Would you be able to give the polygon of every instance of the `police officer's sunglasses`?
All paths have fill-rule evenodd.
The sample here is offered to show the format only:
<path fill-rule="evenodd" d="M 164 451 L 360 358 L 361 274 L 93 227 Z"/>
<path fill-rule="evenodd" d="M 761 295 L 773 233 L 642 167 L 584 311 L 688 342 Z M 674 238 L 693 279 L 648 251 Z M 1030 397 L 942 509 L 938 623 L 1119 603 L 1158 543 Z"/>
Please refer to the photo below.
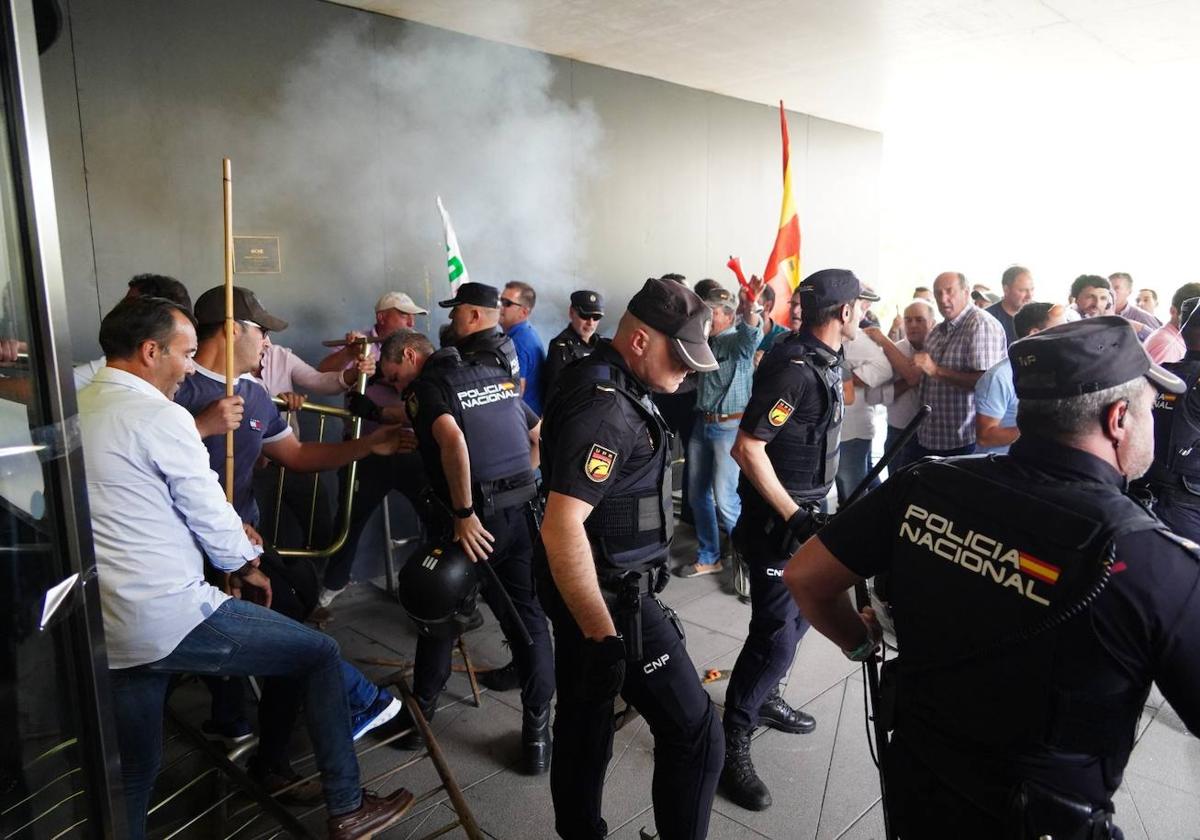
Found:
<path fill-rule="evenodd" d="M 600 314 L 590 314 L 578 313 L 578 317 L 582 320 L 589 321 L 600 321 L 604 315 Z"/>

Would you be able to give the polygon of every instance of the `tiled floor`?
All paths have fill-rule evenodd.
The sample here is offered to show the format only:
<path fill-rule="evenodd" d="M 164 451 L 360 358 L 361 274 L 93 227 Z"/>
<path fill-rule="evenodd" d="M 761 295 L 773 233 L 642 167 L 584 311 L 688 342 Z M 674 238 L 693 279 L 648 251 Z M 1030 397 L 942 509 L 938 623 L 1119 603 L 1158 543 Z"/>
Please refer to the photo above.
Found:
<path fill-rule="evenodd" d="M 747 812 L 717 795 L 710 830 L 710 838 L 777 838 L 791 840 L 864 840 L 883 837 L 877 777 L 866 743 L 861 673 L 815 631 L 806 636 L 787 681 L 786 699 L 817 717 L 817 731 L 807 736 L 760 730 L 753 749 L 757 768 L 774 795 L 775 806 L 762 813 Z M 479 824 L 489 836 L 503 840 L 535 840 L 555 837 L 547 777 L 527 778 L 514 770 L 519 754 L 520 706 L 517 692 L 485 693 L 480 709 L 462 701 L 471 694 L 464 674 L 454 673 L 432 724 Z M 1118 821 L 1129 840 L 1170 840 L 1200 837 L 1200 746 L 1155 691 L 1143 717 L 1139 740 L 1117 801 Z M 748 620 L 750 609 L 724 590 L 728 583 L 713 576 L 692 580 L 673 579 L 663 597 L 685 620 L 689 653 L 698 669 L 733 667 Z M 416 635 L 400 609 L 376 586 L 359 583 L 336 602 L 336 619 L 326 629 L 340 641 L 348 659 L 412 660 Z M 604 813 L 613 839 L 638 840 L 640 829 L 654 830 L 649 787 L 653 741 L 640 717 L 617 733 L 606 789 Z M 419 804 L 405 822 L 381 837 L 420 838 L 454 819 L 441 793 Z M 494 619 L 489 614 L 486 626 L 468 635 L 470 649 L 478 667 L 497 666 L 508 660 Z M 378 785 L 386 791 L 401 783 L 419 794 L 438 783 L 427 761 Z M 384 745 L 362 757 L 365 780 L 388 769 L 407 755 Z M 396 668 L 363 663 L 367 676 L 380 677 Z M 725 682 L 708 687 L 716 703 L 723 702 Z M 681 561 L 688 545 L 681 539 L 677 545 Z"/>

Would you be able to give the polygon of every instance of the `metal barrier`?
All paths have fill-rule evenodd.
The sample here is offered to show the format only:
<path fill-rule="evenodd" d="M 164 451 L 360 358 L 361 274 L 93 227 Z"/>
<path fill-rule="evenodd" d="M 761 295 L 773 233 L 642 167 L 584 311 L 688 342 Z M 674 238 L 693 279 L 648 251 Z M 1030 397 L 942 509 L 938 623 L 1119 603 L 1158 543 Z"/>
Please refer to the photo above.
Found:
<path fill-rule="evenodd" d="M 224 840 L 264 840 L 284 836 L 313 840 L 324 835 L 323 826 L 314 834 L 311 818 L 323 811 L 324 805 L 311 806 L 297 813 L 276 799 L 298 786 L 320 778 L 316 771 L 271 795 L 168 705 L 168 719 L 173 731 L 164 744 L 165 752 L 182 743 L 184 751 L 167 759 L 159 775 L 178 769 L 187 774 L 186 763 L 197 760 L 204 769 L 192 770 L 184 784 L 161 797 L 149 810 L 151 835 L 158 840 L 170 840 L 190 836 L 220 837 Z M 396 687 L 415 724 L 355 752 L 361 767 L 363 757 L 411 733 L 414 728 L 420 731 L 427 745 L 424 750 L 362 782 L 365 788 L 376 788 L 391 777 L 429 758 L 442 783 L 414 796 L 413 806 L 404 822 L 417 815 L 417 807 L 444 790 L 457 819 L 425 835 L 421 840 L 431 840 L 461 826 L 470 840 L 483 840 L 484 836 L 434 735 L 400 670 L 381 681 L 381 687 Z M 211 781 L 216 788 L 210 800 L 199 811 L 188 811 L 175 817 L 165 816 L 170 805 L 182 801 L 190 790 L 198 793 L 205 781 Z M 312 753 L 295 760 L 298 767 L 316 763 Z M 206 820 L 216 823 L 202 829 Z"/>

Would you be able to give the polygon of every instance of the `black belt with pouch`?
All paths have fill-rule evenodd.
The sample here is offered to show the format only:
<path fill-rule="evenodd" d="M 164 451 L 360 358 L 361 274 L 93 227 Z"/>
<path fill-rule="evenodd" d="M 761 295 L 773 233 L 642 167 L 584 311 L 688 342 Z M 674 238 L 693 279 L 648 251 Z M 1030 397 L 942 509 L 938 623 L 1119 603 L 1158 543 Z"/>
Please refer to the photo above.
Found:
<path fill-rule="evenodd" d="M 1105 808 L 1096 808 L 1090 803 L 1031 780 L 1024 780 L 1013 793 L 1005 828 L 1005 840 L 1039 840 L 1046 837 L 1056 840 L 1112 840 L 1120 836 L 1112 824 L 1113 813 Z"/>
<path fill-rule="evenodd" d="M 630 570 L 598 574 L 600 590 L 618 631 L 624 639 L 627 657 L 632 661 L 641 661 L 643 657 L 642 642 L 642 623 L 641 602 L 643 597 L 653 597 L 664 588 L 669 575 L 664 565 L 658 565 L 644 571 Z"/>

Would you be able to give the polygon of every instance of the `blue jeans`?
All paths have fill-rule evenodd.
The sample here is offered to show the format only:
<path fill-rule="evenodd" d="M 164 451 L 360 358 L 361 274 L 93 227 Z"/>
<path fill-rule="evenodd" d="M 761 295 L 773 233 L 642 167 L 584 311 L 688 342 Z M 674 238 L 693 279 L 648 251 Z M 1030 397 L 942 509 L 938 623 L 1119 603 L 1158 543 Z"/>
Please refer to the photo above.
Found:
<path fill-rule="evenodd" d="M 687 447 L 688 493 L 699 547 L 697 561 L 700 565 L 716 563 L 720 557 L 720 537 L 718 527 L 718 515 L 727 533 L 731 534 L 741 512 L 741 501 L 737 491 L 739 470 L 730 453 L 737 434 L 739 419 L 708 424 L 701 415 L 696 418 L 693 432 Z"/>
<path fill-rule="evenodd" d="M 854 492 L 873 467 L 871 453 L 872 439 L 857 438 L 841 441 L 839 448 L 839 465 L 835 480 L 839 506 Z M 871 487 L 878 486 L 879 482 L 877 478 L 872 482 Z"/>
<path fill-rule="evenodd" d="M 145 817 L 161 761 L 163 708 L 170 675 L 184 673 L 218 676 L 292 676 L 300 679 L 308 726 L 330 816 L 354 812 L 361 804 L 361 782 L 351 737 L 350 713 L 338 645 L 332 638 L 267 609 L 231 598 L 186 636 L 173 651 L 161 660 L 134 668 L 110 670 L 130 837 L 139 840 L 145 836 Z"/>

